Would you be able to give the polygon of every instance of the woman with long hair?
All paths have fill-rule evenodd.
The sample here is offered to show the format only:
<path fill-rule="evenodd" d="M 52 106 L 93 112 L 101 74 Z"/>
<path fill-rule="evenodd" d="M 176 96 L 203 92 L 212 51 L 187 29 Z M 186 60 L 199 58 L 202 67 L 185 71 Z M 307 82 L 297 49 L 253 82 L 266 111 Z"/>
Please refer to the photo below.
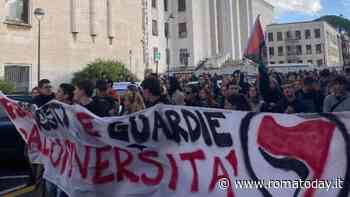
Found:
<path fill-rule="evenodd" d="M 260 104 L 260 100 L 258 90 L 256 86 L 254 85 L 249 88 L 248 97 L 248 101 L 251 107 L 252 111 L 257 112 L 259 112 Z"/>
<path fill-rule="evenodd" d="M 124 106 L 125 108 L 124 115 L 130 114 L 141 111 L 145 109 L 145 105 L 143 99 L 141 95 L 138 91 L 133 91 L 129 90 L 125 96 L 124 99 Z"/>
<path fill-rule="evenodd" d="M 217 107 L 217 105 L 211 92 L 209 88 L 207 87 L 205 87 L 201 89 L 199 93 L 199 106 L 204 107 L 213 108 Z"/>

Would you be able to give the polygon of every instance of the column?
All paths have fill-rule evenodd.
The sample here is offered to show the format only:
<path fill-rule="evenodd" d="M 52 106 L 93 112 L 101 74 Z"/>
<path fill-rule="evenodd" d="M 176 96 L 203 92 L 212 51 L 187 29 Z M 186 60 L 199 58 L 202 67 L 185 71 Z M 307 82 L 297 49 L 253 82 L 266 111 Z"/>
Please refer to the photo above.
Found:
<path fill-rule="evenodd" d="M 107 30 L 108 36 L 110 39 L 114 38 L 115 34 L 114 35 L 113 20 L 113 0 L 106 0 L 107 6 L 106 4 L 107 8 Z"/>
<path fill-rule="evenodd" d="M 96 36 L 97 34 L 96 27 L 97 29 L 96 18 L 96 0 L 90 0 L 89 8 L 90 8 L 89 10 L 90 14 L 89 12 L 90 18 L 90 35 L 92 36 Z"/>
<path fill-rule="evenodd" d="M 242 51 L 245 49 L 242 49 L 242 40 L 241 31 L 240 12 L 240 2 L 239 0 L 235 0 L 232 2 L 233 18 L 232 17 L 233 22 L 234 36 L 235 46 L 234 46 L 236 50 L 235 51 L 235 55 L 234 53 L 233 59 L 241 59 L 242 57 Z"/>
<path fill-rule="evenodd" d="M 218 55 L 219 51 L 218 36 L 218 21 L 217 4 L 217 0 L 209 0 L 210 19 L 210 23 L 211 39 L 212 55 Z"/>
<path fill-rule="evenodd" d="M 239 0 L 240 13 L 241 25 L 241 38 L 243 51 L 247 46 L 248 41 L 250 34 L 250 19 L 249 1 L 251 0 Z"/>
<path fill-rule="evenodd" d="M 77 33 L 79 32 L 77 23 L 78 17 L 78 1 L 80 0 L 70 0 L 70 16 L 71 22 L 70 20 L 71 24 L 70 22 L 71 28 L 71 32 L 73 33 Z"/>

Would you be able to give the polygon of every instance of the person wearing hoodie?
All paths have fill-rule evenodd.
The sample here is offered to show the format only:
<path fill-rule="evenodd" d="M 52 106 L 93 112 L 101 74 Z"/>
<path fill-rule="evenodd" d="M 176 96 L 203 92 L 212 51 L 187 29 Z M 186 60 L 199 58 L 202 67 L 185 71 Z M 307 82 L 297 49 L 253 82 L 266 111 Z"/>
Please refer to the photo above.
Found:
<path fill-rule="evenodd" d="M 261 112 L 273 112 L 276 105 L 279 102 L 283 96 L 282 91 L 279 84 L 278 84 L 277 80 L 269 76 L 265 66 L 260 64 L 259 69 L 259 81 L 258 79 L 259 87 L 260 95 L 261 95 L 263 102 L 260 109 Z"/>

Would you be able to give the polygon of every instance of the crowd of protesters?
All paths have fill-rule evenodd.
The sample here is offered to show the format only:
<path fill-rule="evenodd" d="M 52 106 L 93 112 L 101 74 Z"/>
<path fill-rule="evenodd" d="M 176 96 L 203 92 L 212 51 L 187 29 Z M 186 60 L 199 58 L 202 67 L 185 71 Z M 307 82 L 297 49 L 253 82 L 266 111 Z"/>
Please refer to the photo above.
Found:
<path fill-rule="evenodd" d="M 40 80 L 39 87 L 32 89 L 33 103 L 40 107 L 51 100 L 55 99 L 70 105 L 74 104 L 78 104 L 84 107 L 96 115 L 101 117 L 114 116 L 120 116 L 140 111 L 160 103 L 174 105 L 178 105 L 225 109 L 229 110 L 263 112 L 282 113 L 286 113 L 290 114 L 297 113 L 341 112 L 350 110 L 350 94 L 349 96 L 350 85 L 349 80 L 350 72 L 339 72 L 326 70 L 318 71 L 303 71 L 284 74 L 272 72 L 265 75 L 261 74 L 257 76 L 257 80 L 249 81 L 244 73 L 237 71 L 230 75 L 217 75 L 203 74 L 198 77 L 194 76 L 171 76 L 167 81 L 166 77 L 159 77 L 154 74 L 149 75 L 142 83 L 140 88 L 136 83 L 130 83 L 125 94 L 119 96 L 117 91 L 113 89 L 113 82 L 109 80 L 99 80 L 95 81 L 85 80 L 74 85 L 68 84 L 61 84 L 57 89 L 56 93 L 52 93 L 52 88 L 48 79 Z"/>
<path fill-rule="evenodd" d="M 193 76 L 180 76 L 162 77 L 152 74 L 146 77 L 140 87 L 134 83 L 130 83 L 125 94 L 120 95 L 113 88 L 113 82 L 109 80 L 99 80 L 95 81 L 85 80 L 74 85 L 68 84 L 61 84 L 55 93 L 52 92 L 52 88 L 49 80 L 45 79 L 40 81 L 38 87 L 32 90 L 33 103 L 40 107 L 45 104 L 54 99 L 69 105 L 78 104 L 82 106 L 99 117 L 120 116 L 138 112 L 150 107 L 160 104 L 180 105 L 242 111 L 266 112 L 291 114 L 298 113 L 321 113 L 350 111 L 350 95 L 349 90 L 350 86 L 348 78 L 350 75 L 350 70 L 343 72 L 330 71 L 326 69 L 321 71 L 316 71 L 307 72 L 303 71 L 285 74 L 270 72 L 260 72 L 256 80 L 249 81 L 244 73 L 237 71 L 229 75 L 217 75 L 203 74 L 199 77 Z M 48 195 L 54 197 L 63 197 L 68 196 L 52 184 L 47 182 Z"/>

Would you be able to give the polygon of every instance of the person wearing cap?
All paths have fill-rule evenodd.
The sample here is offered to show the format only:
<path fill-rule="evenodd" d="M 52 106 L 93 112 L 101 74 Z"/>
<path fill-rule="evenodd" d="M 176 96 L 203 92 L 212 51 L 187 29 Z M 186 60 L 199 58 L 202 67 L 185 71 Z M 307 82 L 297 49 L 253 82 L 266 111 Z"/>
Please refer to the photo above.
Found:
<path fill-rule="evenodd" d="M 167 98 L 161 96 L 161 89 L 160 82 L 157 78 L 151 77 L 149 77 L 142 82 L 141 86 L 143 90 L 143 95 L 145 100 L 146 108 L 149 108 L 158 104 L 167 104 L 171 103 L 167 100 Z"/>
<path fill-rule="evenodd" d="M 338 76 L 331 82 L 332 90 L 332 94 L 328 95 L 325 100 L 323 110 L 323 112 L 327 113 L 330 112 L 339 112 L 350 111 L 350 93 L 346 90 L 348 82 L 347 82 L 346 78 L 342 76 Z"/>

